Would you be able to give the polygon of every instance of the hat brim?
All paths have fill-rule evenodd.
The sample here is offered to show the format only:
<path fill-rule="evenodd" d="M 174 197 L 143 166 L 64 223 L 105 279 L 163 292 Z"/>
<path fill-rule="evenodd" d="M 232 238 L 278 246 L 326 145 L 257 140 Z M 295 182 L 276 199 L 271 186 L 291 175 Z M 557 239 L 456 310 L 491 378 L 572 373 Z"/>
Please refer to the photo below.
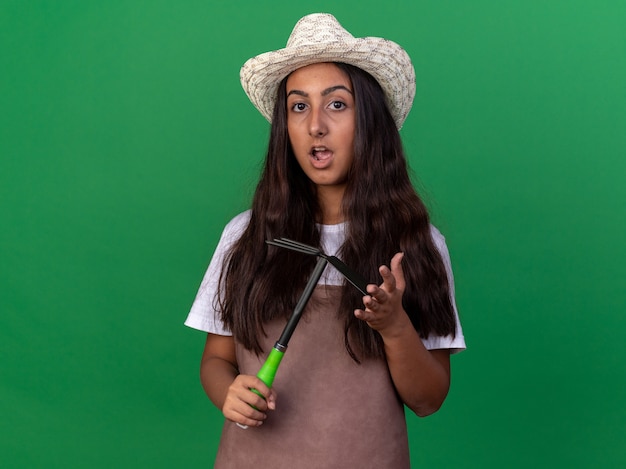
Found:
<path fill-rule="evenodd" d="M 333 43 L 309 44 L 304 47 L 286 48 L 261 54 L 248 60 L 241 69 L 240 74 L 241 84 L 250 100 L 266 119 L 271 122 L 280 82 L 292 72 L 302 67 L 316 63 L 329 62 L 343 62 L 365 70 L 377 80 L 386 96 L 389 109 L 399 130 L 411 108 L 415 94 L 415 72 L 408 54 L 396 43 L 382 38 L 367 37 Z"/>

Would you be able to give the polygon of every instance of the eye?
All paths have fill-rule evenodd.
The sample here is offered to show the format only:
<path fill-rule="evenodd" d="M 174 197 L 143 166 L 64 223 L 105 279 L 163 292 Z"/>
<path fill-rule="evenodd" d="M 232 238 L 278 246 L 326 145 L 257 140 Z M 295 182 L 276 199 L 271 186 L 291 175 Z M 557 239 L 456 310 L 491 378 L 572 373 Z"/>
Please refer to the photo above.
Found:
<path fill-rule="evenodd" d="M 329 106 L 330 106 L 331 109 L 336 110 L 341 110 L 345 108 L 346 108 L 346 104 L 344 102 L 340 101 L 332 101 Z"/>
<path fill-rule="evenodd" d="M 291 106 L 291 110 L 295 112 L 301 112 L 305 111 L 307 107 L 305 103 L 299 102 L 297 102 Z"/>

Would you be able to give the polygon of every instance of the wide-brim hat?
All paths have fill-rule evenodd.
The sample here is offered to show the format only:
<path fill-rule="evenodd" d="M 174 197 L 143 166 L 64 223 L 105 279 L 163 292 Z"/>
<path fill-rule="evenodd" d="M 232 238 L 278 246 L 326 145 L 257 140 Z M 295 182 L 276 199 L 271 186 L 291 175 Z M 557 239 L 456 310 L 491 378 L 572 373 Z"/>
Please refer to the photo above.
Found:
<path fill-rule="evenodd" d="M 401 128 L 411 108 L 415 94 L 415 72 L 409 56 L 404 49 L 397 44 L 387 39 L 375 37 L 354 38 L 331 14 L 318 13 L 305 16 L 298 21 L 289 37 L 285 48 L 261 54 L 246 61 L 240 72 L 241 83 L 250 100 L 266 119 L 271 122 L 280 82 L 292 72 L 302 67 L 316 63 L 327 62 L 342 62 L 358 67 L 372 75 L 382 87 L 387 100 L 387 104 L 398 129 Z"/>

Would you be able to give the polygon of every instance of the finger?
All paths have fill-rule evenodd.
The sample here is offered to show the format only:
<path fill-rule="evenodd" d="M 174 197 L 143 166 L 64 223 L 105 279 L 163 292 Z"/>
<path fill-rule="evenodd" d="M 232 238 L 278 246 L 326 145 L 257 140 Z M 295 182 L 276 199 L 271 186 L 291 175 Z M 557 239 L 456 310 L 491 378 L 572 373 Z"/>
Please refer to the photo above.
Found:
<path fill-rule="evenodd" d="M 268 404 L 267 399 L 272 395 L 275 402 L 275 393 L 261 380 L 258 377 L 249 375 L 239 375 L 229 389 L 228 397 L 234 402 L 239 401 L 243 402 L 249 406 L 252 406 L 258 410 L 264 412 L 268 409 Z"/>
<path fill-rule="evenodd" d="M 391 270 L 387 266 L 383 265 L 379 267 L 379 272 L 383 280 L 381 288 L 386 290 L 390 292 L 394 291 L 396 287 L 396 280 Z"/>
<path fill-rule="evenodd" d="M 378 289 L 374 294 L 370 296 L 371 300 L 371 302 L 374 302 L 376 306 L 380 305 L 388 301 L 389 297 L 389 292 L 382 288 L 378 288 Z M 363 303 L 366 304 L 367 307 L 367 303 Z"/>
<path fill-rule="evenodd" d="M 246 387 L 248 389 L 253 389 L 257 392 L 254 393 L 258 395 L 264 400 L 267 400 L 268 396 L 271 394 L 271 390 L 259 377 L 253 376 L 252 383 L 248 383 Z"/>
<path fill-rule="evenodd" d="M 376 312 L 380 310 L 382 306 L 388 302 L 390 298 L 390 293 L 385 290 L 380 288 L 375 294 L 364 298 L 364 304 L 367 309 Z"/>
<path fill-rule="evenodd" d="M 268 411 L 268 404 L 267 397 L 258 393 L 256 389 L 249 389 L 250 393 L 244 396 L 244 401 L 250 406 L 251 406 L 259 411 L 264 412 Z"/>
<path fill-rule="evenodd" d="M 390 263 L 391 269 L 391 273 L 395 280 L 395 287 L 403 291 L 404 291 L 406 284 L 402 265 L 402 261 L 404 257 L 404 253 L 400 252 L 395 254 Z"/>
<path fill-rule="evenodd" d="M 368 322 L 374 319 L 373 315 L 366 310 L 359 309 L 355 309 L 354 313 L 357 318 L 363 321 Z"/>
<path fill-rule="evenodd" d="M 225 417 L 233 422 L 247 426 L 259 426 L 268 416 L 257 407 L 252 407 L 253 404 L 257 404 L 261 407 L 261 403 L 252 398 L 252 402 L 248 402 L 235 397 L 227 399 L 222 410 Z M 259 399 L 259 396 L 254 395 Z"/>
<path fill-rule="evenodd" d="M 273 388 L 271 388 L 269 393 L 266 397 L 267 406 L 269 410 L 275 410 L 276 406 L 277 395 Z"/>
<path fill-rule="evenodd" d="M 249 416 L 244 413 L 234 411 L 228 412 L 224 411 L 224 416 L 229 420 L 243 427 L 256 427 L 262 425 L 267 416 L 264 414 L 260 413 Z"/>

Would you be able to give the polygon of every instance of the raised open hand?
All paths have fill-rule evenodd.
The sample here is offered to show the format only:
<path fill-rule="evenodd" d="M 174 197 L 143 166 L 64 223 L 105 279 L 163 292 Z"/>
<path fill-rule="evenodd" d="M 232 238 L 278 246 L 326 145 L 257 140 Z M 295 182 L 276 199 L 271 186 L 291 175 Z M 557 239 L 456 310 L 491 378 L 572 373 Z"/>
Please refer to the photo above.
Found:
<path fill-rule="evenodd" d="M 402 304 L 402 298 L 405 287 L 405 280 L 401 263 L 403 258 L 403 253 L 398 253 L 391 259 L 390 268 L 384 265 L 379 267 L 379 271 L 383 281 L 381 285 L 369 284 L 367 288 L 368 295 L 363 297 L 363 303 L 366 309 L 356 309 L 354 313 L 356 317 L 367 322 L 370 327 L 382 333 L 397 326 L 405 325 L 405 313 Z"/>

